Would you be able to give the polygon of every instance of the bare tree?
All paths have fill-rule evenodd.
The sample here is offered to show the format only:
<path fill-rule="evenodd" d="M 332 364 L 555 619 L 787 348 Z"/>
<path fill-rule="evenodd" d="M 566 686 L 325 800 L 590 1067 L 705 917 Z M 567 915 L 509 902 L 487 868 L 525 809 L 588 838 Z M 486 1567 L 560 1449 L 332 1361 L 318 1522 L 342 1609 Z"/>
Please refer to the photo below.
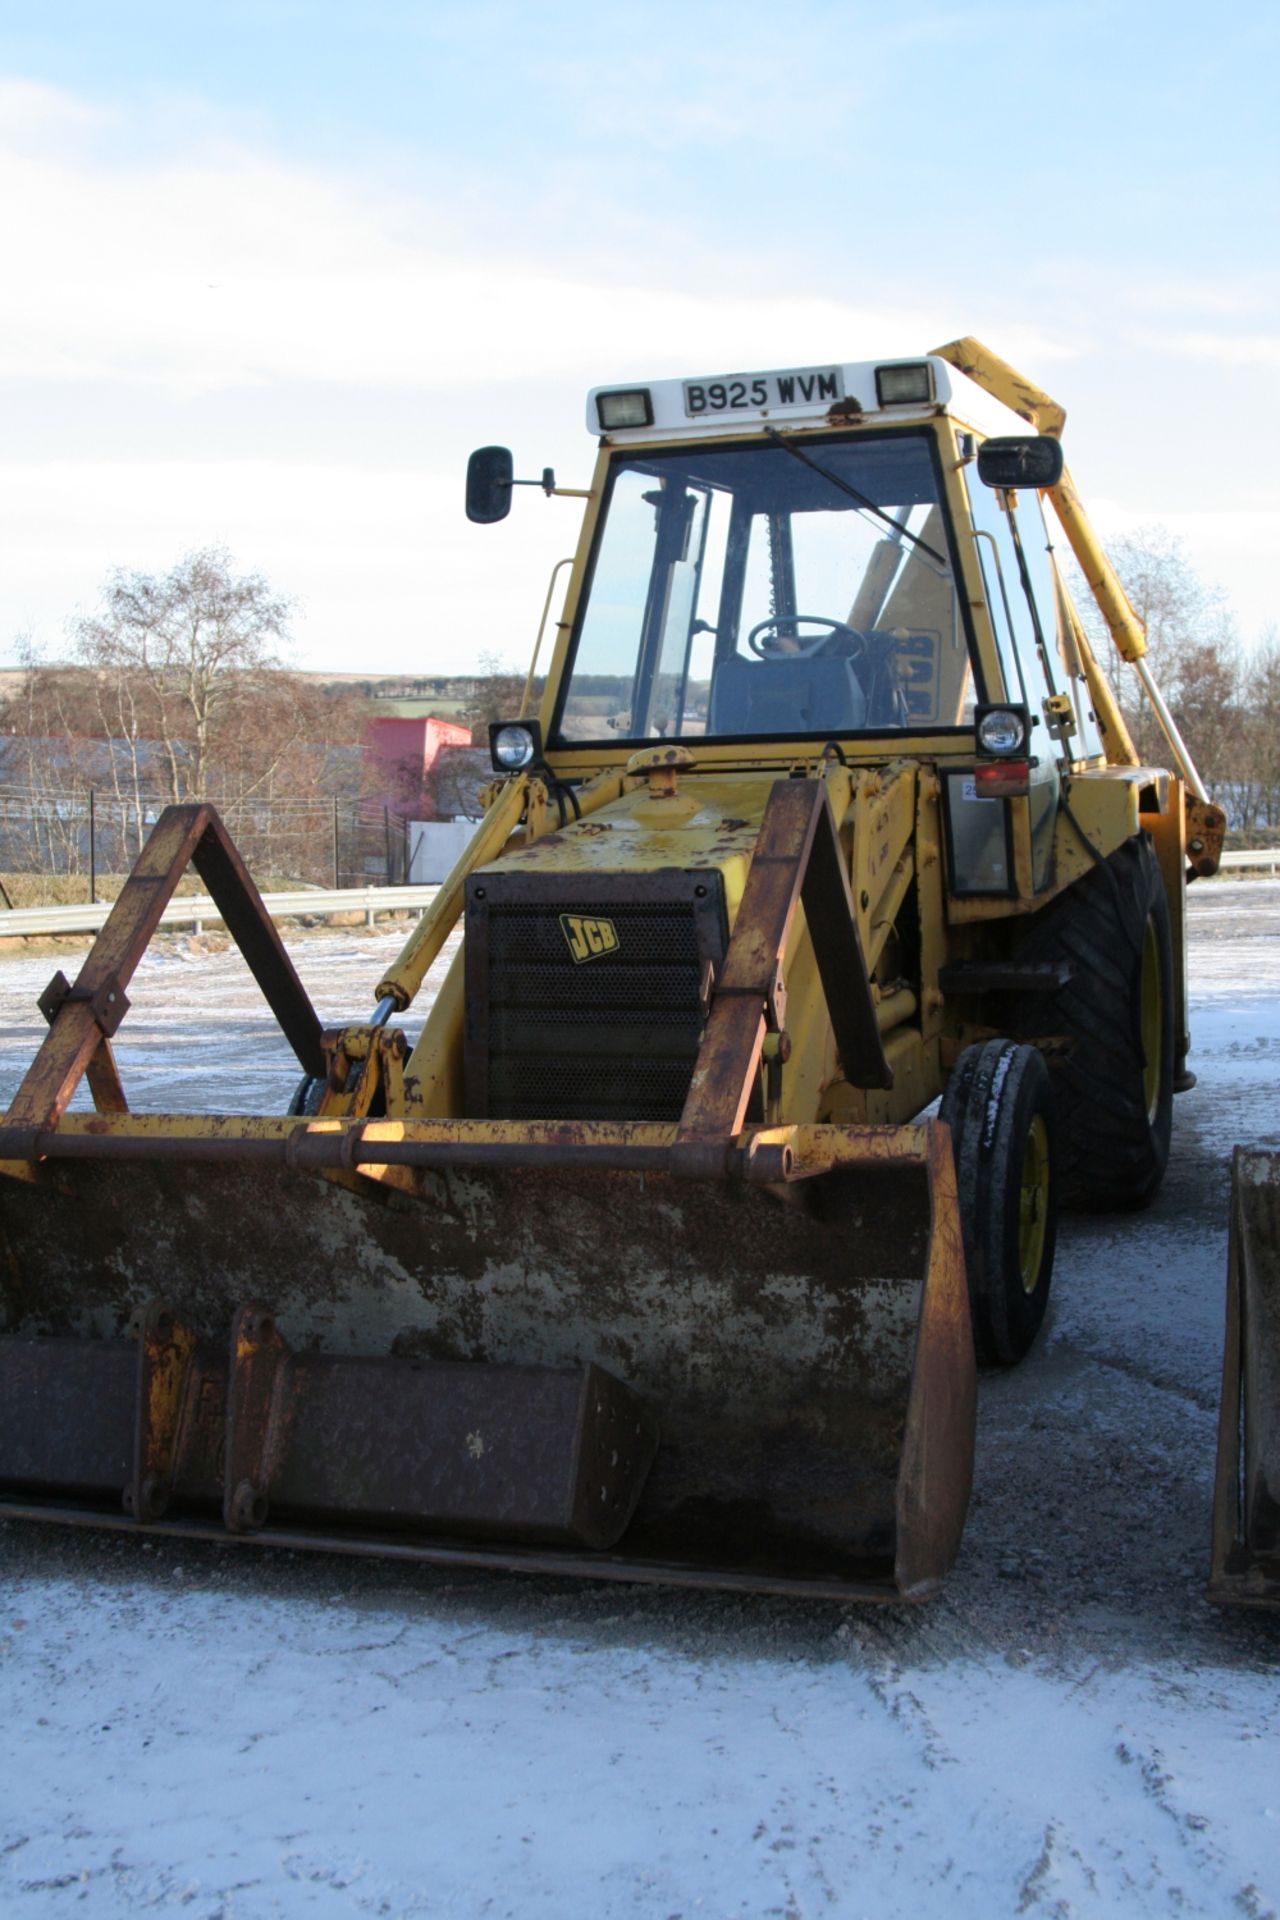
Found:
<path fill-rule="evenodd" d="M 1238 769 L 1235 790 L 1240 825 L 1249 830 L 1280 827 L 1280 631 L 1274 624 L 1265 629 L 1244 668 L 1241 691 L 1242 737 L 1236 763 Z"/>
<path fill-rule="evenodd" d="M 107 584 L 102 611 L 80 622 L 76 632 L 76 657 L 95 672 L 106 691 L 112 737 L 133 741 L 146 737 L 159 746 L 167 799 L 210 798 L 210 776 L 218 749 L 264 690 L 264 677 L 282 668 L 279 646 L 285 640 L 288 602 L 274 596 L 261 575 L 235 576 L 227 552 L 212 548 L 190 553 L 163 577 L 117 571 Z"/>
<path fill-rule="evenodd" d="M 358 803 L 368 782 L 361 742 L 368 702 L 349 689 L 335 691 L 282 665 L 288 604 L 258 575 L 237 575 L 228 554 L 212 548 L 188 555 L 164 576 L 118 572 L 106 584 L 101 609 L 74 629 L 76 665 L 56 668 L 30 658 L 21 694 L 6 710 L 4 726 L 27 744 L 11 743 L 10 766 L 24 766 L 21 782 L 53 832 L 63 815 L 76 822 L 68 849 L 49 865 L 73 871 L 91 788 L 119 839 L 125 865 L 135 856 L 158 809 L 171 801 L 210 800 L 219 806 L 253 864 L 275 873 L 321 878 L 329 871 L 333 802 Z"/>
<path fill-rule="evenodd" d="M 1151 668 L 1209 791 L 1226 790 L 1236 776 L 1242 729 L 1241 688 L 1243 669 L 1235 620 L 1222 587 L 1203 581 L 1188 558 L 1183 541 L 1164 527 L 1149 524 L 1108 544 L 1110 557 L 1146 634 Z M 1071 591 L 1096 651 L 1107 661 L 1139 755 L 1158 763 L 1168 754 L 1163 736 L 1139 678 L 1118 656 L 1087 587 L 1076 572 Z"/>
<path fill-rule="evenodd" d="M 495 653 L 484 653 L 479 656 L 480 671 L 476 678 L 471 697 L 459 712 L 459 722 L 471 728 L 473 743 L 487 746 L 487 729 L 489 723 L 515 719 L 519 713 L 525 685 L 525 675 L 505 665 Z"/>

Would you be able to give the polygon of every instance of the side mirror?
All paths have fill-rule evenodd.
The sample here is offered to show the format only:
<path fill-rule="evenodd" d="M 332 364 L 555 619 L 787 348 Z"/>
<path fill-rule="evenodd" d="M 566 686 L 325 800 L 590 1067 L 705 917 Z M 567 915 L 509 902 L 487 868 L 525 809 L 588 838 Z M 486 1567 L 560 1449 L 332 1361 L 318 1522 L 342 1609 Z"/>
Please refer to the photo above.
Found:
<path fill-rule="evenodd" d="M 1014 489 L 1020 488 L 1043 489 L 1056 485 L 1061 478 L 1064 466 L 1063 450 L 1060 441 L 1048 436 L 1009 436 L 987 439 L 980 448 L 978 454 L 978 473 L 982 482 L 991 488 Z"/>
<path fill-rule="evenodd" d="M 512 452 L 506 448 L 493 446 L 476 449 L 468 461 L 466 488 L 466 515 L 470 521 L 480 524 L 490 524 L 504 519 L 510 513 L 514 470 Z"/>

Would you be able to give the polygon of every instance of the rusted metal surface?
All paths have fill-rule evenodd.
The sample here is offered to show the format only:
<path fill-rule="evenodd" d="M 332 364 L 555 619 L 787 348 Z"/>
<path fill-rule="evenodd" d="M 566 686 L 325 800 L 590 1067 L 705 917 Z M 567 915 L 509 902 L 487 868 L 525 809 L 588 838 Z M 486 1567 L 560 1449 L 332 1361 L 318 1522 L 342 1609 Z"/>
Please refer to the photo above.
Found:
<path fill-rule="evenodd" d="M 17 1337 L 0 1341 L 1 1403 L 0 1470 L 12 1509 L 43 1491 L 55 1516 L 91 1505 L 109 1517 L 136 1478 L 138 1367 L 127 1321 L 157 1297 L 199 1343 L 184 1389 L 188 1407 L 216 1403 L 229 1330 L 246 1295 L 272 1301 L 288 1364 L 260 1325 L 235 1330 L 255 1371 L 224 1423 L 220 1472 L 217 1418 L 194 1426 L 190 1457 L 159 1526 L 232 1523 L 253 1530 L 266 1499 L 269 1537 L 378 1550 L 390 1531 L 406 1527 L 400 1551 L 652 1578 L 793 1590 L 919 1597 L 939 1584 L 960 1538 L 972 1453 L 972 1362 L 946 1130 L 916 1129 L 775 1129 L 758 1152 L 789 1149 L 802 1166 L 844 1142 L 850 1164 L 792 1183 L 790 1203 L 750 1181 L 693 1183 L 658 1172 L 572 1168 L 525 1138 L 519 1165 L 431 1172 L 417 1196 L 337 1186 L 282 1165 L 91 1157 L 50 1163 L 37 1187 L 10 1181 L 0 1195 L 4 1318 Z M 427 1472 L 406 1441 L 434 1418 L 433 1366 L 465 1362 L 492 1399 L 486 1418 L 529 1430 L 533 1417 L 516 1381 L 520 1373 L 601 1368 L 629 1388 L 656 1420 L 662 1439 L 625 1535 L 604 1557 L 513 1546 L 509 1518 L 423 1516 L 399 1508 L 401 1476 Z M 166 1137 L 140 1120 L 85 1117 L 69 1123 L 87 1143 Z M 55 1401 L 70 1429 L 94 1416 L 55 1475 L 39 1424 Z M 343 1494 L 301 1489 L 290 1476 L 319 1460 Z M 314 1420 L 304 1431 L 291 1392 L 305 1372 Z M 457 1523 L 480 1541 L 461 1550 L 444 1536 Z M 379 1430 L 370 1455 L 358 1437 Z"/>
<path fill-rule="evenodd" d="M 1280 1155 L 1237 1148 L 1234 1154 L 1223 1374 L 1213 1520 L 1210 1598 L 1224 1604 L 1280 1608 Z"/>
<path fill-rule="evenodd" d="M 677 1162 L 689 1176 L 711 1176 L 721 1169 L 719 1142 L 742 1131 L 758 1073 L 766 1031 L 781 1032 L 786 1026 L 786 992 L 783 973 L 789 935 L 802 900 L 846 1077 L 860 1085 L 887 1086 L 893 1083 L 872 1005 L 843 859 L 824 785 L 817 780 L 777 781 L 768 800 L 744 892 L 693 1073 L 677 1136 Z"/>
<path fill-rule="evenodd" d="M 138 1368 L 132 1472 L 122 1495 L 127 1510 L 140 1520 L 158 1519 L 166 1510 L 178 1452 L 179 1434 L 196 1347 L 195 1337 L 163 1302 L 151 1302 L 143 1311 L 138 1333 Z"/>
<path fill-rule="evenodd" d="M 512 1169 L 551 1162 L 565 1170 L 660 1174 L 683 1169 L 675 1126 L 661 1123 L 354 1120 L 323 1118 L 305 1120 L 276 1116 L 130 1115 L 125 1118 L 69 1114 L 59 1128 L 35 1135 L 35 1146 L 42 1162 L 77 1161 L 279 1166 L 297 1171 L 358 1172 L 375 1179 L 385 1165 L 431 1174 L 453 1169 Z M 750 1128 L 743 1135 L 707 1141 L 717 1178 L 775 1184 L 847 1168 L 918 1164 L 924 1155 L 927 1130 L 923 1125 L 842 1127 L 823 1123 Z M 17 1141 L 0 1127 L 0 1154 Z"/>
<path fill-rule="evenodd" d="M 802 901 L 845 1078 L 858 1086 L 890 1088 L 893 1082 L 871 997 L 868 967 L 859 933 L 845 858 L 825 792 L 822 803 L 816 807 L 817 816 L 802 885 Z"/>
<path fill-rule="evenodd" d="M 5 1125 L 14 1133 L 57 1126 L 80 1079 L 120 1024 L 128 1005 L 126 989 L 187 866 L 194 863 L 306 1073 L 317 1076 L 324 1071 L 320 1024 L 259 894 L 214 809 L 206 804 L 166 807 L 72 985 L 57 974 L 40 1001 L 51 1027 L 9 1107 Z M 101 1062 L 91 1075 L 95 1093 L 105 1089 L 113 1111 L 121 1111 L 124 1098 L 114 1067 Z M 15 1150 L 16 1160 L 31 1156 Z"/>
<path fill-rule="evenodd" d="M 64 1498 L 100 1501 L 110 1509 L 117 1507 L 132 1472 L 138 1372 L 136 1353 L 132 1343 L 103 1345 L 80 1338 L 25 1338 L 9 1335 L 0 1341 L 4 1358 L 0 1408 L 0 1450 L 6 1487 L 33 1493 L 59 1491 Z"/>
<path fill-rule="evenodd" d="M 1185 844 L 1189 870 L 1194 877 L 1212 877 L 1219 870 L 1227 826 L 1227 817 L 1224 809 L 1214 803 L 1200 800 L 1188 790 L 1184 792 Z"/>
<path fill-rule="evenodd" d="M 949 362 L 1045 435 L 1060 437 L 1066 420 L 1066 411 L 1032 381 L 1022 375 L 973 336 L 964 336 L 931 350 L 935 355 Z"/>
<path fill-rule="evenodd" d="M 64 1361 L 61 1341 L 0 1340 L 0 1380 L 5 1396 L 27 1409 L 43 1394 L 61 1445 L 41 1443 L 37 1461 L 22 1434 L 0 1434 L 0 1480 L 71 1498 L 93 1493 L 146 1523 L 220 1504 L 229 1533 L 259 1531 L 273 1510 L 289 1521 L 395 1528 L 602 1550 L 613 1545 L 630 1520 L 658 1440 L 652 1414 L 626 1387 L 599 1368 L 548 1369 L 293 1353 L 267 1307 L 252 1302 L 236 1314 L 229 1353 L 196 1338 L 158 1302 L 143 1314 L 138 1350 L 133 1455 L 123 1487 L 112 1482 L 120 1461 L 120 1406 L 130 1349 L 124 1342 L 77 1342 L 73 1372 L 49 1364 Z"/>
<path fill-rule="evenodd" d="M 128 1000 L 117 984 L 114 992 L 110 985 L 93 995 L 95 1017 L 100 1029 L 100 1038 L 87 1063 L 86 1072 L 96 1110 L 105 1113 L 121 1113 L 129 1111 L 109 1037 L 118 1027 L 128 1007 Z M 73 991 L 64 974 L 58 970 L 36 1003 L 50 1025 L 63 1004 L 73 997 Z"/>

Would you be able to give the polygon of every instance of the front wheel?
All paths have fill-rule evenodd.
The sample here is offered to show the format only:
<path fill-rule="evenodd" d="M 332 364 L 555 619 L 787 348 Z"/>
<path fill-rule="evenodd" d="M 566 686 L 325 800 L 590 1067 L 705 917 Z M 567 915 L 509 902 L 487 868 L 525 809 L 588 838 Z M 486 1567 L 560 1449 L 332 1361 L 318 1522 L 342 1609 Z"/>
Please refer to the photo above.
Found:
<path fill-rule="evenodd" d="M 956 1064 L 942 1099 L 940 1116 L 951 1127 L 976 1357 L 980 1365 L 1012 1367 L 1025 1355 L 1038 1333 L 1048 1302 L 1056 1238 L 1055 1107 L 1048 1071 L 1042 1055 L 1033 1047 L 999 1039 L 968 1048 Z"/>

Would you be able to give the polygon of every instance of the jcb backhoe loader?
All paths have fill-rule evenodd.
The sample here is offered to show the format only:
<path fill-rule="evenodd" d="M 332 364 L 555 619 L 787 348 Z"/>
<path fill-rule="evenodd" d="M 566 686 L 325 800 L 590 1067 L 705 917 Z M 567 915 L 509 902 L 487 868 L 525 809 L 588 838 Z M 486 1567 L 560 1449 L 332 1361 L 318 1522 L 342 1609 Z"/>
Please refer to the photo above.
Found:
<path fill-rule="evenodd" d="M 919 1599 L 937 1588 L 958 1548 L 971 1481 L 976 1362 L 1009 1366 L 1027 1351 L 1046 1312 L 1059 1196 L 1087 1206 L 1141 1207 L 1166 1165 L 1174 1090 L 1186 1083 L 1185 873 L 1213 871 L 1223 829 L 1168 721 L 1174 771 L 1139 764 L 1116 701 L 1063 584 L 1041 507 L 1051 504 L 1123 655 L 1146 674 L 1142 635 L 1062 464 L 1062 409 L 971 339 L 924 357 L 600 388 L 588 400 L 599 453 L 539 707 L 490 730 L 495 781 L 475 839 L 376 992 L 371 1021 L 324 1033 L 220 821 L 205 805 L 166 812 L 73 986 L 57 975 L 41 1002 L 51 1028 L 1 1128 L 0 1484 L 5 1512 L 562 1572 L 852 1597 Z M 111 1048 L 132 973 L 188 860 L 203 877 L 294 1048 L 305 1077 L 289 1111 L 258 1117 L 130 1114 Z M 502 520 L 518 483 L 505 449 L 483 448 L 468 469 L 470 518 Z M 396 1024 L 461 917 L 463 944 L 411 1050 Z M 94 1110 L 68 1110 L 83 1075 Z"/>

